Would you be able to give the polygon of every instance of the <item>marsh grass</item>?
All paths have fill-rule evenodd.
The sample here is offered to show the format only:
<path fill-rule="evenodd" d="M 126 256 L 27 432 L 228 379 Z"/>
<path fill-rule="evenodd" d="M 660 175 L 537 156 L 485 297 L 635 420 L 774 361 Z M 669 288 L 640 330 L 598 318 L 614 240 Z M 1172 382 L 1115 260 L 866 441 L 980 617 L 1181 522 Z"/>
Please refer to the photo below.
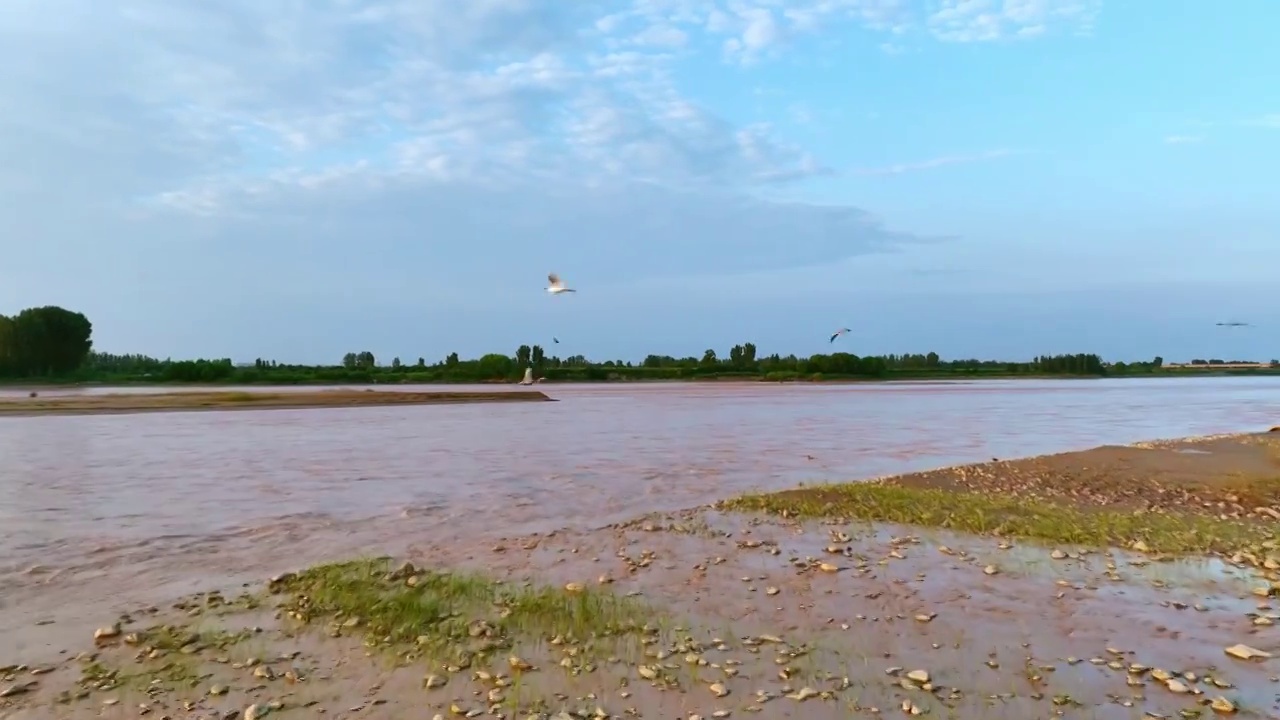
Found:
<path fill-rule="evenodd" d="M 274 585 L 273 590 L 286 595 L 284 606 L 294 619 L 306 622 L 327 618 L 333 632 L 359 631 L 365 635 L 366 645 L 389 647 L 462 663 L 475 656 L 483 657 L 514 648 L 517 643 L 571 642 L 585 649 L 595 648 L 598 641 L 612 641 L 654 632 L 655 613 L 641 603 L 590 587 L 576 593 L 557 588 L 518 588 L 474 574 L 442 572 L 416 568 L 407 564 L 395 570 L 385 558 L 324 565 L 311 568 Z"/>
<path fill-rule="evenodd" d="M 1141 542 L 1150 552 L 1177 554 L 1216 552 L 1225 553 L 1276 548 L 1276 536 L 1262 525 L 1189 514 L 1142 513 L 1077 507 L 1009 497 L 994 497 L 978 493 L 871 483 L 848 483 L 813 486 L 773 493 L 745 495 L 720 503 L 720 509 L 742 512 L 760 512 L 798 518 L 836 517 L 926 527 L 967 533 L 1019 538 L 1047 543 L 1100 547 L 1107 546 L 1131 547 Z"/>

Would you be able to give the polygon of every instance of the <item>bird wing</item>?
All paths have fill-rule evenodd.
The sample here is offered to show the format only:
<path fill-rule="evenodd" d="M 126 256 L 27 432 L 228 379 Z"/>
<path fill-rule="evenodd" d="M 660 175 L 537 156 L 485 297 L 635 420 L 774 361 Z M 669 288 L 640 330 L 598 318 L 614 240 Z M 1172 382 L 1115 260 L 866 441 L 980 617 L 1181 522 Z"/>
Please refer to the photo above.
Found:
<path fill-rule="evenodd" d="M 553 272 L 548 275 L 548 280 L 551 286 L 557 286 L 561 285 L 561 281 L 558 275 Z"/>
<path fill-rule="evenodd" d="M 840 333 L 838 332 L 831 335 L 830 338 L 829 342 L 833 343 L 836 338 L 839 337 Z"/>

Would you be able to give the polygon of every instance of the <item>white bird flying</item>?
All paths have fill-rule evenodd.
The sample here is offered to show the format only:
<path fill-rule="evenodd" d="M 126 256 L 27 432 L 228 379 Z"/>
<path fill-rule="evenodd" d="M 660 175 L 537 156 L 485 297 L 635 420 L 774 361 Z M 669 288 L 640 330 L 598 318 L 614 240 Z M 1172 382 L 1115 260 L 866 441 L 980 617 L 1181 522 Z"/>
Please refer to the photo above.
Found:
<path fill-rule="evenodd" d="M 557 274 L 553 272 L 548 275 L 549 286 L 546 289 L 547 292 L 554 295 L 570 292 L 576 292 L 576 290 L 566 287 L 563 282 Z"/>
<path fill-rule="evenodd" d="M 852 331 L 848 328 L 841 328 L 834 333 L 830 336 L 829 343 L 834 343 L 835 340 L 842 335 Z"/>

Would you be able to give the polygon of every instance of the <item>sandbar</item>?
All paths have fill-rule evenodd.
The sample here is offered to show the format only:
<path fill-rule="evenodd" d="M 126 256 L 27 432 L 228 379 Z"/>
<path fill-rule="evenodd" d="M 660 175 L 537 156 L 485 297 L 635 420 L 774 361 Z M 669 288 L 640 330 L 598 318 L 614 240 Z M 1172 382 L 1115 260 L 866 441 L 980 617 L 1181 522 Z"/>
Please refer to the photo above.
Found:
<path fill-rule="evenodd" d="M 523 402 L 544 402 L 553 400 L 542 392 L 521 390 L 484 392 L 403 392 L 360 390 L 325 390 L 271 393 L 235 391 L 154 393 L 127 393 L 92 395 L 39 396 L 22 398 L 0 399 L 0 416 L 83 415 L 189 411 L 336 408 L 372 406 Z"/>

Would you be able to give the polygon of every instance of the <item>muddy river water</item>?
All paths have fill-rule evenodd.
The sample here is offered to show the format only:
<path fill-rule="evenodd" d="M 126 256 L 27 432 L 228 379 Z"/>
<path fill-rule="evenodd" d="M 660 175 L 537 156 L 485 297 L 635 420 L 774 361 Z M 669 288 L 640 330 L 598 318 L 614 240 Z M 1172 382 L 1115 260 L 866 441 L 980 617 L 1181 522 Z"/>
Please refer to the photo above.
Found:
<path fill-rule="evenodd" d="M 585 529 L 652 511 L 679 509 L 747 490 L 790 486 L 804 481 L 855 478 L 1154 438 L 1253 430 L 1276 424 L 1280 414 L 1280 377 L 1183 379 L 1024 381 L 829 385 L 759 384 L 548 385 L 541 388 L 561 402 L 408 407 L 0 418 L 0 636 L 45 617 L 79 617 L 88 597 L 146 600 L 265 574 L 325 558 L 409 550 L 420 544 L 469 543 L 488 537 L 563 528 Z"/>

